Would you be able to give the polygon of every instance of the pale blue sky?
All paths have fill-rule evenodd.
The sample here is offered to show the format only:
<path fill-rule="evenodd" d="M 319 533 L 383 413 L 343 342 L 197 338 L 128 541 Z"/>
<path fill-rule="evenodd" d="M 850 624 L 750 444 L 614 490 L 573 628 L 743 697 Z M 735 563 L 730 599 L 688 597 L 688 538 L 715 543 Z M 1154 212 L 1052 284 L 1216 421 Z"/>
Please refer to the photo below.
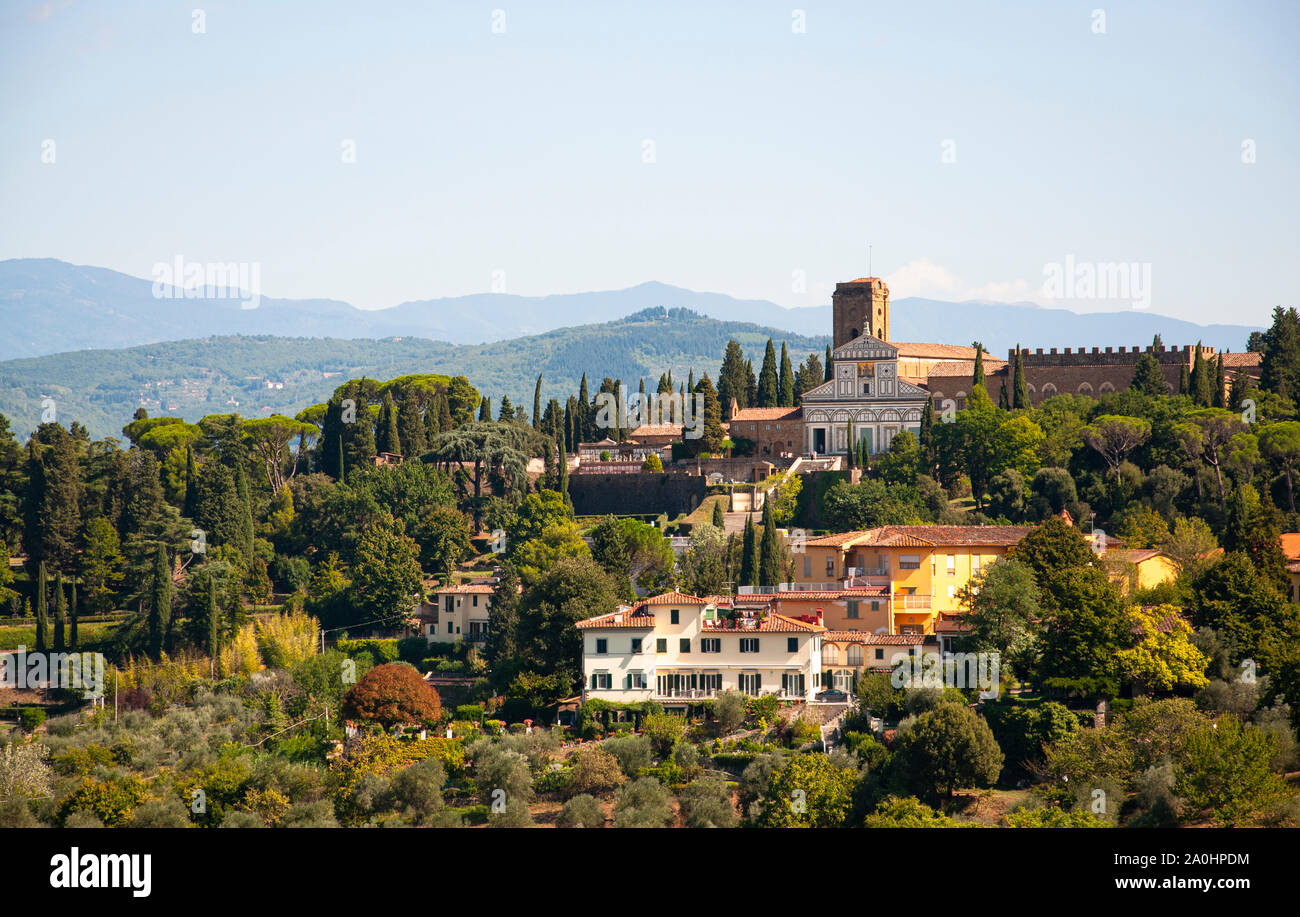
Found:
<path fill-rule="evenodd" d="M 825 304 L 834 282 L 867 274 L 867 242 L 894 295 L 1042 301 L 1043 265 L 1053 261 L 1149 263 L 1152 310 L 1199 322 L 1265 323 L 1274 304 L 1295 304 L 1300 241 L 1300 3 L 894 2 L 579 3 L 103 2 L 0 3 L 0 258 L 48 256 L 147 276 L 156 261 L 259 261 L 265 296 L 340 298 L 366 308 L 486 290 L 500 269 L 509 293 L 539 294 L 626 287 L 649 279 L 793 305 Z M 1126 303 L 1070 301 L 1075 310 L 1126 308 Z M 806 33 L 792 31 L 792 8 L 806 10 Z M 356 163 L 341 162 L 341 143 L 356 141 Z M 194 34 L 191 10 L 205 10 L 206 33 Z M 1105 34 L 1094 33 L 1093 8 L 1105 8 Z M 1255 141 L 1257 162 L 1241 162 L 1245 139 Z M 42 143 L 55 140 L 56 162 L 42 163 Z M 505 10 L 505 33 L 493 33 L 493 9 Z M 656 162 L 643 163 L 644 141 L 654 141 Z M 944 140 L 954 141 L 955 162 L 943 163 Z M 808 277 L 804 293 L 792 288 L 793 271 Z"/>

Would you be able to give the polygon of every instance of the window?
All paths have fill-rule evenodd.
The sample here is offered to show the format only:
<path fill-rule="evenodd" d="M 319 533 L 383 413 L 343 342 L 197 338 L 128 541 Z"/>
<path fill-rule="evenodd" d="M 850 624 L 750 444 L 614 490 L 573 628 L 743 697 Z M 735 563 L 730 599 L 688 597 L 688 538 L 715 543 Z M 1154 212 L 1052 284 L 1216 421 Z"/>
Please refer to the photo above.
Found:
<path fill-rule="evenodd" d="M 628 674 L 628 685 L 629 689 L 644 689 L 647 685 L 645 673 L 639 672 L 632 672 Z"/>
<path fill-rule="evenodd" d="M 799 648 L 798 645 L 798 637 L 787 637 L 787 651 L 791 653 L 797 653 Z"/>
<path fill-rule="evenodd" d="M 829 578 L 834 578 L 835 572 L 835 560 L 833 555 L 831 555 L 826 557 L 826 576 Z"/>
<path fill-rule="evenodd" d="M 899 569 L 919 569 L 920 565 L 920 555 L 900 555 Z"/>
<path fill-rule="evenodd" d="M 670 612 L 670 620 L 671 624 L 675 625 L 679 624 L 679 609 L 672 609 Z"/>
<path fill-rule="evenodd" d="M 848 647 L 847 657 L 848 665 L 853 666 L 862 666 L 864 661 L 862 647 L 855 644 Z"/>
<path fill-rule="evenodd" d="M 473 607 L 478 607 L 479 599 L 478 595 L 474 595 L 472 599 L 472 603 Z"/>
<path fill-rule="evenodd" d="M 834 644 L 823 644 L 821 659 L 823 667 L 828 666 L 837 665 L 839 660 L 838 649 Z"/>
<path fill-rule="evenodd" d="M 740 638 L 739 645 L 739 651 L 742 653 L 755 653 L 759 652 L 759 642 L 758 638 Z"/>
<path fill-rule="evenodd" d="M 875 660 L 879 661 L 883 661 L 884 657 L 884 649 L 877 648 L 874 652 L 874 656 Z"/>
<path fill-rule="evenodd" d="M 950 575 L 954 575 L 956 566 L 956 554 L 949 554 L 947 557 L 947 573 Z"/>
<path fill-rule="evenodd" d="M 955 598 L 956 588 L 955 584 L 949 584 L 947 588 L 947 593 L 949 598 Z"/>
<path fill-rule="evenodd" d="M 700 651 L 703 653 L 720 653 L 720 638 L 701 638 L 700 645 Z"/>
<path fill-rule="evenodd" d="M 447 625 L 447 633 L 450 634 L 454 633 L 454 622 L 448 620 Z"/>
<path fill-rule="evenodd" d="M 803 674 L 794 674 L 784 673 L 782 676 L 782 693 L 786 695 L 795 696 L 803 696 L 805 693 L 805 679 Z"/>
<path fill-rule="evenodd" d="M 871 611 L 880 611 L 880 604 L 879 600 L 873 600 L 871 603 Z"/>
<path fill-rule="evenodd" d="M 812 557 L 806 554 L 803 559 L 803 577 L 810 579 L 812 575 Z"/>
<path fill-rule="evenodd" d="M 689 654 L 691 649 L 691 642 L 689 638 L 681 638 L 679 641 L 679 652 L 683 654 Z"/>
<path fill-rule="evenodd" d="M 595 642 L 596 647 L 595 652 L 598 654 L 606 654 L 608 641 L 606 638 L 598 638 Z"/>
<path fill-rule="evenodd" d="M 640 654 L 642 651 L 642 638 L 631 638 L 631 654 Z"/>
<path fill-rule="evenodd" d="M 761 677 L 758 673 L 750 674 L 743 673 L 738 676 L 739 687 L 742 692 L 751 696 L 758 696 L 761 690 Z"/>
<path fill-rule="evenodd" d="M 608 690 L 611 685 L 611 677 L 609 673 L 593 673 L 592 677 L 591 686 L 592 690 Z"/>
<path fill-rule="evenodd" d="M 971 554 L 971 567 L 972 575 L 978 574 L 981 566 L 981 556 L 977 554 Z"/>
<path fill-rule="evenodd" d="M 656 653 L 667 653 L 667 638 L 658 638 L 656 641 Z"/>
<path fill-rule="evenodd" d="M 850 619 L 855 619 L 859 618 L 859 600 L 849 600 L 847 603 L 847 617 Z"/>

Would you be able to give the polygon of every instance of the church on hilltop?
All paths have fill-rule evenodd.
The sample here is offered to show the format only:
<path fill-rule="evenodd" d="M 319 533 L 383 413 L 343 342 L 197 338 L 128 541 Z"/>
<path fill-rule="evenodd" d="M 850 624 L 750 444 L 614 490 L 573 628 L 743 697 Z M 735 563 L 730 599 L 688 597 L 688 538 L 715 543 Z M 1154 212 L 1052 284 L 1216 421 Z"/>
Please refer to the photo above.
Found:
<path fill-rule="evenodd" d="M 732 409 L 729 434 L 753 440 L 757 457 L 844 455 L 864 439 L 871 455 L 887 452 L 895 435 L 905 429 L 918 434 L 926 400 L 933 400 L 938 411 L 949 398 L 960 411 L 973 387 L 976 350 L 970 346 L 890 341 L 890 290 L 881 278 L 867 277 L 837 284 L 833 297 L 833 339 L 829 380 L 802 394 L 802 406 Z M 1129 387 L 1139 357 L 1146 352 L 1155 356 L 1171 393 L 1177 392 L 1180 376 L 1191 369 L 1197 357 L 1222 364 L 1226 387 L 1238 371 L 1259 380 L 1261 353 L 1217 353 L 1213 347 L 1181 347 L 1083 348 L 1018 353 L 1033 405 L 1057 394 L 1074 393 L 1094 397 Z M 986 352 L 982 355 L 986 390 L 996 404 L 1002 387 L 1012 392 L 1015 350 L 1003 361 Z"/>

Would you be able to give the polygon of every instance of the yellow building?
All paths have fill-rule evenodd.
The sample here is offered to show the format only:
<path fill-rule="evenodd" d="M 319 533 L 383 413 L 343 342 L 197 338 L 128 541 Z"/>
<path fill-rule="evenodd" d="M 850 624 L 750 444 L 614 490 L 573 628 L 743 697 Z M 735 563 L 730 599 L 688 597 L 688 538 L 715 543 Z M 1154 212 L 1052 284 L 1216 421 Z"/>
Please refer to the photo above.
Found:
<path fill-rule="evenodd" d="M 889 634 L 933 634 L 940 618 L 962 612 L 961 596 L 970 579 L 991 561 L 1006 555 L 1034 527 L 1028 526 L 1003 526 L 899 525 L 813 538 L 791 546 L 796 552 L 794 590 L 830 590 L 870 586 L 887 586 L 882 625 Z M 831 626 L 839 628 L 843 622 L 835 621 Z"/>
<path fill-rule="evenodd" d="M 1177 577 L 1179 570 L 1176 561 L 1157 549 L 1109 549 L 1102 555 L 1102 563 L 1110 580 L 1120 584 L 1126 594 L 1138 589 L 1145 589 L 1171 581 Z"/>

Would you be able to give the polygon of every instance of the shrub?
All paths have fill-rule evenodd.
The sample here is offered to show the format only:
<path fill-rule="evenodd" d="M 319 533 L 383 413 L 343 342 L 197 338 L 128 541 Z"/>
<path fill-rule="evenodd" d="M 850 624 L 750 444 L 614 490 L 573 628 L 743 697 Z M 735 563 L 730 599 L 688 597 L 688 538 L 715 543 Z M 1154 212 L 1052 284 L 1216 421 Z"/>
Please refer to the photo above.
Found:
<path fill-rule="evenodd" d="M 758 823 L 765 827 L 837 827 L 842 825 L 849 812 L 853 792 L 859 776 L 855 770 L 838 767 L 824 754 L 805 754 L 794 758 L 772 776 L 763 797 Z"/>
<path fill-rule="evenodd" d="M 1099 818 L 1088 811 L 1078 810 L 1067 811 L 1058 807 L 1048 806 L 1036 809 L 1023 809 L 1008 813 L 1003 817 L 1006 825 L 1012 828 L 1100 828 L 1111 827 L 1110 821 Z"/>
<path fill-rule="evenodd" d="M 600 803 L 595 797 L 588 794 L 580 794 L 573 797 L 566 802 L 558 815 L 556 823 L 558 827 L 565 828 L 604 827 L 606 819 L 603 809 Z"/>
<path fill-rule="evenodd" d="M 588 793 L 599 794 L 611 791 L 624 785 L 627 779 L 614 755 L 600 747 L 590 747 L 579 750 L 574 756 L 574 762 L 568 783 L 568 791 L 573 795 Z"/>
<path fill-rule="evenodd" d="M 792 723 L 790 733 L 790 741 L 792 746 L 800 746 L 821 741 L 821 731 L 820 726 L 801 716 Z"/>
<path fill-rule="evenodd" d="M 645 716 L 642 721 L 642 733 L 651 743 L 656 754 L 661 757 L 667 756 L 686 731 L 686 719 L 682 717 L 659 713 Z"/>
<path fill-rule="evenodd" d="M 484 720 L 485 712 L 483 706 L 478 704 L 473 705 L 458 705 L 455 709 L 455 719 L 460 720 L 477 722 Z"/>
<path fill-rule="evenodd" d="M 731 792 L 725 781 L 716 777 L 703 777 L 695 780 L 682 790 L 679 799 L 686 826 L 692 828 L 732 828 L 737 820 L 731 797 Z"/>
<path fill-rule="evenodd" d="M 397 773 L 391 781 L 391 790 L 398 804 L 404 808 L 406 814 L 414 824 L 423 824 L 443 806 L 442 790 L 446 782 L 446 773 L 440 761 L 435 758 L 427 758 Z"/>
<path fill-rule="evenodd" d="M 725 736 L 736 731 L 743 725 L 747 708 L 746 696 L 738 691 L 728 690 L 720 693 L 713 702 L 713 716 L 718 733 Z"/>
<path fill-rule="evenodd" d="M 377 638 L 368 639 L 342 639 L 338 641 L 337 648 L 349 656 L 367 656 L 375 666 L 398 661 L 399 657 L 397 640 L 392 638 L 383 639 Z"/>
<path fill-rule="evenodd" d="M 34 732 L 46 719 L 46 712 L 43 708 L 37 707 L 23 707 L 19 713 L 19 718 L 23 729 L 28 732 Z"/>
<path fill-rule="evenodd" d="M 286 614 L 274 615 L 256 622 L 257 638 L 262 659 L 268 667 L 290 668 L 315 655 L 318 649 L 319 625 L 315 618 L 303 612 L 294 610 Z"/>
<path fill-rule="evenodd" d="M 658 780 L 652 777 L 643 777 L 629 784 L 620 792 L 614 811 L 614 826 L 618 828 L 659 828 L 672 826 L 676 821 L 671 802 L 671 796 Z"/>
<path fill-rule="evenodd" d="M 439 655 L 432 652 L 432 648 L 428 643 L 425 638 L 416 636 L 397 640 L 396 644 L 397 658 L 413 665 L 417 664 L 427 655 Z"/>
<path fill-rule="evenodd" d="M 626 776 L 633 777 L 643 768 L 649 767 L 652 763 L 651 740 L 644 736 L 627 735 L 605 740 L 601 746 L 616 758 L 621 769 Z"/>
<path fill-rule="evenodd" d="M 437 692 L 423 680 L 416 670 L 410 666 L 392 663 L 377 666 L 366 673 L 346 695 L 344 709 L 346 714 L 360 719 L 378 722 L 386 727 L 401 723 L 435 724 L 441 717 L 440 701 Z"/>

